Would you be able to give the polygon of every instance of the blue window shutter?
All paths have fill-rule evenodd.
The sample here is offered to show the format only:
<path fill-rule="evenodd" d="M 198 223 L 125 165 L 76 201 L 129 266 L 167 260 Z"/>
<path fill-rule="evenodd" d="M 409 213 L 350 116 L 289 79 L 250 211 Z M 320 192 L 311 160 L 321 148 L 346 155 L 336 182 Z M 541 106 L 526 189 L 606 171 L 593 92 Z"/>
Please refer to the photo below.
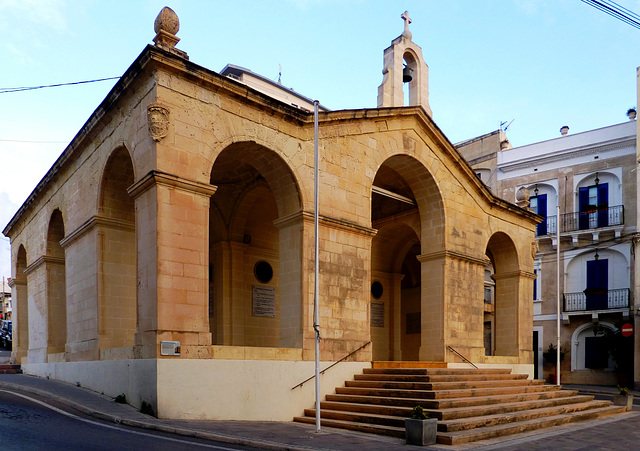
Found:
<path fill-rule="evenodd" d="M 595 260 L 587 261 L 587 281 L 586 300 L 587 310 L 603 310 L 608 308 L 608 259 L 601 259 L 599 260 Z"/>
<path fill-rule="evenodd" d="M 579 190 L 579 229 L 583 230 L 589 228 L 589 214 L 584 213 L 589 203 L 589 187 L 580 187 Z"/>
<path fill-rule="evenodd" d="M 543 235 L 547 235 L 547 195 L 543 194 L 536 196 L 537 202 L 537 214 L 545 217 L 544 221 L 537 225 L 537 235 L 539 236 Z"/>
<path fill-rule="evenodd" d="M 609 214 L 608 209 L 608 183 L 603 183 L 598 185 L 597 191 L 598 205 L 598 227 L 604 227 L 608 226 L 608 220 Z M 607 205 L 605 209 L 604 205 Z"/>

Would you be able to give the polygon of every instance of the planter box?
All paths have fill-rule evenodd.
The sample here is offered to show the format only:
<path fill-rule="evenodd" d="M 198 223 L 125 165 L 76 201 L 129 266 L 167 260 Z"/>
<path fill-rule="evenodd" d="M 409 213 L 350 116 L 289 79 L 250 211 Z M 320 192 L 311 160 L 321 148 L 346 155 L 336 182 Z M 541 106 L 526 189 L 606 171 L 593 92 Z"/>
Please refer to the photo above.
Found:
<path fill-rule="evenodd" d="M 631 411 L 633 406 L 633 395 L 614 395 L 613 402 L 614 405 L 622 406 L 626 406 L 626 411 Z"/>
<path fill-rule="evenodd" d="M 435 418 L 430 418 L 422 420 L 416 419 L 408 418 L 405 419 L 406 443 L 412 445 L 424 446 L 434 444 L 436 443 L 437 419 Z"/>

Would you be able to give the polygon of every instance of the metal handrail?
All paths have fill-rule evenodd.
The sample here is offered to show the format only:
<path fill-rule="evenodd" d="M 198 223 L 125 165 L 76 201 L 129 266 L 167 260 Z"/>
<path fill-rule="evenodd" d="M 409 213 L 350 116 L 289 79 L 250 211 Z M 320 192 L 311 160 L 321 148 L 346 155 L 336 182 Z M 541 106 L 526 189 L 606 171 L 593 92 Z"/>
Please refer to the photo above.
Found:
<path fill-rule="evenodd" d="M 479 368 L 475 365 L 465 357 L 453 348 L 451 346 L 447 346 L 448 349 L 453 352 L 461 358 L 467 363 L 468 363 L 476 369 L 478 369 Z"/>
<path fill-rule="evenodd" d="M 328 370 L 339 363 L 345 360 L 371 343 L 371 341 L 369 341 L 358 348 L 332 364 L 320 372 L 319 374 L 323 374 Z M 315 375 L 308 378 L 302 382 L 295 386 L 290 389 L 292 390 L 302 386 L 307 382 L 312 381 L 315 377 Z"/>

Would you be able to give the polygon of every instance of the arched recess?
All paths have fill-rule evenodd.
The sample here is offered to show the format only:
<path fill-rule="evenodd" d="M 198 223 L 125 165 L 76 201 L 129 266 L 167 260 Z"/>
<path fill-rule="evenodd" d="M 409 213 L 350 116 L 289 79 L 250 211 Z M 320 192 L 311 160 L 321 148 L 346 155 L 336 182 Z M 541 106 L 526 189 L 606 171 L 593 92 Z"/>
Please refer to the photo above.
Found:
<path fill-rule="evenodd" d="M 504 233 L 498 232 L 491 236 L 486 249 L 486 254 L 490 261 L 494 271 L 491 277 L 495 283 L 494 292 L 494 323 L 491 327 L 495 334 L 493 338 L 494 355 L 503 356 L 517 356 L 519 351 L 518 335 L 519 325 L 518 314 L 519 282 L 520 276 L 517 249 L 512 239 Z"/>
<path fill-rule="evenodd" d="M 609 353 L 607 349 L 606 339 L 602 334 L 598 334 L 596 327 L 601 330 L 605 328 L 614 333 L 618 330 L 615 326 L 607 322 L 600 322 L 597 324 L 590 322 L 577 327 L 574 331 L 571 338 L 571 371 L 602 369 L 614 370 L 616 365 Z"/>
<path fill-rule="evenodd" d="M 55 209 L 52 214 L 47 231 L 46 264 L 47 333 L 48 339 L 47 354 L 64 353 L 67 341 L 67 315 L 66 292 L 65 259 L 65 253 L 60 243 L 65 237 L 64 221 L 60 209 Z"/>
<path fill-rule="evenodd" d="M 21 244 L 18 249 L 16 263 L 15 277 L 13 280 L 16 297 L 13 307 L 13 343 L 12 360 L 19 364 L 21 358 L 27 355 L 29 346 L 28 297 L 28 290 L 27 277 L 24 273 L 27 267 L 27 253 L 25 247 Z"/>
<path fill-rule="evenodd" d="M 413 106 L 419 104 L 419 95 L 418 91 L 420 84 L 420 77 L 423 75 L 419 72 L 421 67 L 418 63 L 417 57 L 413 51 L 407 49 L 403 55 L 403 62 L 404 66 L 403 71 L 403 95 L 405 100 L 404 103 L 405 106 Z M 411 77 L 410 81 L 406 82 L 404 77 L 405 69 L 409 71 Z M 404 92 L 404 86 L 407 85 L 408 92 Z"/>
<path fill-rule="evenodd" d="M 211 198 L 209 244 L 210 260 L 209 295 L 209 317 L 213 343 L 220 345 L 278 347 L 302 347 L 302 269 L 300 263 L 302 259 L 302 220 L 299 190 L 293 173 L 281 157 L 271 150 L 252 142 L 231 144 L 219 154 L 213 166 L 210 183 L 218 188 Z"/>
<path fill-rule="evenodd" d="M 98 299 L 99 335 L 100 349 L 106 349 L 133 346 L 137 323 L 136 284 L 136 267 L 135 203 L 126 191 L 134 182 L 134 170 L 132 161 L 128 151 L 123 146 L 113 151 L 106 163 L 101 182 L 99 198 L 98 245 Z"/>
<path fill-rule="evenodd" d="M 398 360 L 439 360 L 443 358 L 442 340 L 432 348 L 425 346 L 424 336 L 444 336 L 443 312 L 444 296 L 444 266 L 439 258 L 431 258 L 444 248 L 445 219 L 443 201 L 437 184 L 427 169 L 413 157 L 405 155 L 397 155 L 389 158 L 379 167 L 373 182 L 371 219 L 373 228 L 379 230 L 372 242 L 372 280 L 388 285 L 383 301 L 372 300 L 371 308 L 380 309 L 379 302 L 383 303 L 385 318 L 383 330 L 377 330 L 382 323 L 372 311 L 372 336 L 374 340 L 374 358 Z"/>

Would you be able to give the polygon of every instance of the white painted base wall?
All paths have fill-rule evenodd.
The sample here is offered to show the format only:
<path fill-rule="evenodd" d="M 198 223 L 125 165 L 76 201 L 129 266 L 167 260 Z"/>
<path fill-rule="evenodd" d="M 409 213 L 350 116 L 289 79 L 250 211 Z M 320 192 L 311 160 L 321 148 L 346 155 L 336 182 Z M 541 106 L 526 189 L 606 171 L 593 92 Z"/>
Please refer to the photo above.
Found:
<path fill-rule="evenodd" d="M 195 419 L 290 421 L 296 416 L 302 415 L 305 408 L 313 408 L 315 401 L 315 383 L 313 379 L 305 383 L 302 387 L 292 388 L 314 374 L 314 361 L 287 361 L 201 360 L 158 360 L 158 410 L 160 418 Z M 320 376 L 321 399 L 335 391 L 335 387 L 344 385 L 345 380 L 352 380 L 355 373 L 361 373 L 363 368 L 371 368 L 371 362 L 341 362 Z M 321 362 L 320 370 L 332 364 Z"/>
<path fill-rule="evenodd" d="M 315 401 L 315 383 L 313 379 L 305 383 L 302 387 L 292 388 L 314 374 L 314 361 L 224 360 L 149 359 L 145 360 L 125 360 L 23 364 L 24 373 L 71 383 L 113 397 L 124 393 L 129 403 L 138 408 L 143 400 L 152 405 L 159 418 L 172 419 L 204 419 L 270 421 L 291 421 L 294 416 L 302 415 L 305 408 L 313 408 Z M 371 362 L 341 362 L 320 376 L 321 399 L 358 373 L 371 366 Z M 332 363 L 321 362 L 321 370 Z"/>
<path fill-rule="evenodd" d="M 157 363 L 155 359 L 139 360 L 122 360 L 48 363 L 22 364 L 23 373 L 70 383 L 113 397 L 124 393 L 128 403 L 136 407 L 140 407 L 142 401 L 149 403 L 155 408 L 157 401 L 156 367 Z"/>

